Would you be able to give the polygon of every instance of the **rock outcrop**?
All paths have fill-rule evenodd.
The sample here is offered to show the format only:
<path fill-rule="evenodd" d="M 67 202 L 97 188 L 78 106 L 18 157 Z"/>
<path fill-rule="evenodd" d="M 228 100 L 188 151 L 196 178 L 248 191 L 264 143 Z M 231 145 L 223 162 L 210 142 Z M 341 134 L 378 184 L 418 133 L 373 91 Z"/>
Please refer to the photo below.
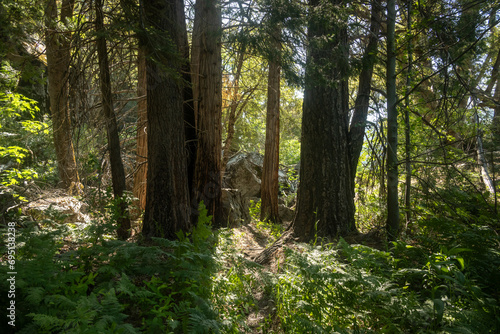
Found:
<path fill-rule="evenodd" d="M 90 223 L 90 218 L 86 213 L 88 207 L 85 203 L 81 202 L 73 197 L 67 196 L 60 196 L 56 197 L 44 198 L 28 203 L 23 209 L 24 214 L 34 219 L 35 221 L 48 220 L 65 224 L 67 223 L 78 224 L 85 224 Z"/>
<path fill-rule="evenodd" d="M 223 179 L 223 186 L 222 199 L 224 215 L 230 226 L 236 226 L 242 223 L 246 223 L 250 221 L 250 217 L 248 213 L 249 203 L 250 199 L 259 199 L 264 158 L 263 155 L 256 153 L 247 153 L 241 152 L 231 157 L 228 161 Z M 280 195 L 288 195 L 297 191 L 297 180 L 289 178 L 288 172 L 288 168 L 285 167 L 279 170 Z M 280 205 L 280 216 L 283 221 L 290 221 L 293 219 L 294 211 L 284 205 Z M 294 168 L 291 172 L 295 172 Z"/>
<path fill-rule="evenodd" d="M 257 153 L 238 153 L 229 159 L 225 171 L 223 179 L 223 185 L 225 188 L 236 189 L 240 190 L 241 194 L 244 198 L 255 197 L 260 197 L 261 179 L 262 176 L 263 156 Z"/>
<path fill-rule="evenodd" d="M 249 205 L 248 200 L 243 197 L 240 190 L 236 189 L 223 188 L 222 191 L 221 200 L 223 208 L 223 221 L 228 223 L 228 227 L 233 227 L 248 223 L 250 222 Z"/>

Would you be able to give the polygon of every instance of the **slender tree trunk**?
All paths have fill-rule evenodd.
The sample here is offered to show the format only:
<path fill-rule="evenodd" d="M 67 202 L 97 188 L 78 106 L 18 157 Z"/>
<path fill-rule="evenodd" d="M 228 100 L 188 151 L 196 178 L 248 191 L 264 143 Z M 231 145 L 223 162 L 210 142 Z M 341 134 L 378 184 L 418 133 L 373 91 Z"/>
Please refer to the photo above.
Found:
<path fill-rule="evenodd" d="M 477 152 L 478 164 L 480 168 L 481 173 L 481 177 L 488 191 L 493 195 L 495 194 L 495 188 L 492 180 L 489 174 L 486 160 L 483 147 L 482 140 L 482 131 L 480 127 L 479 117 L 476 111 L 474 117 L 477 129 L 477 133 L 476 137 L 477 143 Z"/>
<path fill-rule="evenodd" d="M 193 199 L 197 203 L 203 201 L 208 210 L 208 214 L 213 216 L 214 222 L 218 226 L 221 222 L 222 215 L 221 206 L 221 136 L 222 84 L 220 36 L 221 32 L 221 18 L 220 3 L 216 0 L 197 0 L 195 7 L 195 20 L 193 36 L 193 59 L 197 62 L 193 69 L 193 92 L 196 117 L 196 125 L 198 142 L 193 185 Z"/>
<path fill-rule="evenodd" d="M 46 35 L 46 50 L 48 73 L 48 89 L 50 100 L 50 105 L 53 128 L 53 136 L 57 160 L 59 176 L 63 186 L 73 192 L 79 193 L 81 188 L 71 135 L 72 131 L 68 105 L 69 78 L 69 68 L 71 56 L 70 52 L 71 46 L 71 33 L 58 30 L 58 27 L 64 26 L 67 20 L 71 18 L 73 14 L 74 0 L 62 0 L 60 15 L 58 21 L 58 15 L 57 2 L 54 0 L 48 0 L 45 14 L 47 22 Z M 60 19 L 61 24 L 57 24 Z"/>
<path fill-rule="evenodd" d="M 387 7 L 387 51 L 388 55 L 387 62 L 387 123 L 388 125 L 387 132 L 387 208 L 388 212 L 387 223 L 388 240 L 396 240 L 399 230 L 399 215 L 398 192 L 398 169 L 397 150 L 398 140 L 397 136 L 398 132 L 397 114 L 396 75 L 395 33 L 395 21 L 396 15 L 395 4 L 395 0 L 388 0 Z"/>
<path fill-rule="evenodd" d="M 137 107 L 138 111 L 137 130 L 136 167 L 136 171 L 134 175 L 134 179 L 133 194 L 138 200 L 137 206 L 144 211 L 146 204 L 146 194 L 147 172 L 147 120 L 147 91 L 146 68 L 146 60 L 144 47 L 139 47 L 138 52 L 138 57 L 137 61 L 138 65 L 138 81 L 137 90 L 138 100 Z"/>
<path fill-rule="evenodd" d="M 362 69 L 359 78 L 359 85 L 349 132 L 349 140 L 351 171 L 351 187 L 355 190 L 355 182 L 358 164 L 363 145 L 370 99 L 371 85 L 374 65 L 377 57 L 379 34 L 381 19 L 382 7 L 379 0 L 371 0 L 371 19 L 368 43 L 364 52 L 362 62 Z"/>
<path fill-rule="evenodd" d="M 261 188 L 261 220 L 268 220 L 275 223 L 280 221 L 278 206 L 278 200 L 279 184 L 278 180 L 279 166 L 280 113 L 280 78 L 281 66 L 280 62 L 281 42 L 281 33 L 278 27 L 272 35 L 274 47 L 272 51 L 276 51 L 276 55 L 271 55 L 272 59 L 269 60 L 267 102 L 266 136 Z"/>
<path fill-rule="evenodd" d="M 495 87 L 494 101 L 496 102 L 494 110 L 493 127 L 493 139 L 494 147 L 496 148 L 500 147 L 500 79 L 497 79 L 496 89 Z M 494 191 L 495 198 L 494 196 L 495 204 L 495 212 L 497 212 L 498 195 L 496 185 L 495 179 L 495 174 L 494 172 L 493 177 L 495 188 L 494 186 L 495 192 Z M 495 161 L 492 155 L 492 160 L 493 171 L 495 171 Z M 500 53 L 499 56 L 500 58 Z"/>
<path fill-rule="evenodd" d="M 147 89 L 146 66 L 146 50 L 139 41 L 137 60 L 137 111 L 136 154 L 133 187 L 132 191 L 133 195 L 136 199 L 132 213 L 133 220 L 138 218 L 145 209 L 146 205 L 147 165 Z M 120 0 L 121 7 L 125 14 L 125 16 L 129 22 L 138 22 L 138 26 L 142 26 L 143 19 L 142 14 L 143 7 L 141 7 L 138 15 L 136 11 L 136 3 L 132 0 Z"/>
<path fill-rule="evenodd" d="M 178 231 L 187 231 L 191 226 L 189 215 L 189 203 L 187 163 L 185 148 L 185 140 L 183 98 L 182 62 L 178 35 L 182 33 L 178 20 L 179 2 L 175 0 L 146 0 L 144 4 L 145 27 L 147 32 L 141 39 L 141 45 L 146 48 L 148 143 L 148 164 L 146 202 L 142 233 L 147 237 L 162 237 L 176 240 Z M 168 51 L 158 52 L 159 49 Z"/>
<path fill-rule="evenodd" d="M 319 0 L 311 0 L 311 14 L 308 30 L 309 49 L 306 70 L 306 78 L 303 108 L 301 149 L 301 162 L 300 183 L 298 193 L 297 213 L 293 223 L 294 235 L 303 240 L 309 240 L 317 235 L 333 237 L 347 234 L 353 231 L 354 221 L 354 206 L 348 143 L 348 52 L 347 31 L 344 25 L 338 22 L 325 20 L 324 16 L 318 13 Z M 344 1 L 332 0 L 327 3 L 321 2 L 325 10 L 340 11 L 344 5 Z"/>
<path fill-rule="evenodd" d="M 408 63 L 406 87 L 405 100 L 405 168 L 406 172 L 405 185 L 405 208 L 406 226 L 408 227 L 411 223 L 411 189 L 412 177 L 411 154 L 411 138 L 410 115 L 410 93 L 411 87 L 413 59 L 411 39 L 408 40 Z M 412 0 L 408 0 L 407 3 L 408 8 L 407 11 L 407 34 L 411 35 L 412 19 Z"/>
<path fill-rule="evenodd" d="M 500 146 L 500 79 L 498 79 L 496 83 L 496 86 L 494 94 L 494 98 L 493 98 L 495 102 L 494 110 L 494 114 L 492 124 L 492 129 L 494 141 L 495 145 Z M 500 59 L 500 54 L 499 57 Z"/>
<path fill-rule="evenodd" d="M 124 191 L 126 190 L 126 184 L 125 173 L 121 156 L 121 152 L 119 134 L 113 104 L 110 74 L 109 69 L 105 34 L 103 8 L 103 0 L 95 0 L 96 12 L 96 16 L 97 48 L 100 77 L 100 82 L 102 98 L 102 107 L 106 122 L 108 146 L 110 161 L 112 180 L 112 185 L 114 197 L 118 202 L 118 215 L 117 219 L 118 227 L 117 233 L 119 239 L 126 240 L 130 234 L 130 220 L 127 203 L 123 198 Z"/>
<path fill-rule="evenodd" d="M 232 143 L 234 137 L 235 129 L 235 125 L 237 118 L 237 114 L 238 106 L 242 103 L 239 94 L 239 84 L 244 60 L 246 52 L 246 45 L 242 44 L 238 53 L 237 65 L 236 66 L 236 71 L 234 75 L 234 82 L 231 102 L 230 102 L 226 133 L 226 140 L 223 147 L 223 153 L 221 165 L 221 174 L 224 174 L 225 169 L 230 156 L 230 152 Z"/>

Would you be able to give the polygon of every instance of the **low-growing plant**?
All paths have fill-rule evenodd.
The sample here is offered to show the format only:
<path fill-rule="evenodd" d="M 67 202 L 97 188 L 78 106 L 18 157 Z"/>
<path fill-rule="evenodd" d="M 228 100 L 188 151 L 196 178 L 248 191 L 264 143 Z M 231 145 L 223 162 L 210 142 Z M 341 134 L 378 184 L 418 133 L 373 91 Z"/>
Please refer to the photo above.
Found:
<path fill-rule="evenodd" d="M 277 239 L 281 236 L 285 229 L 283 225 L 279 223 L 274 223 L 270 221 L 261 221 L 260 218 L 261 206 L 261 202 L 259 199 L 258 201 L 250 200 L 249 212 L 253 222 L 254 222 L 257 229 L 261 232 L 270 236 L 268 240 L 268 244 L 271 244 Z"/>
<path fill-rule="evenodd" d="M 252 219 L 252 220 L 257 221 L 261 220 L 260 219 L 261 207 L 261 203 L 260 198 L 258 201 L 252 200 L 249 201 L 249 212 Z"/>
<path fill-rule="evenodd" d="M 271 267 L 261 266 L 248 259 L 230 229 L 212 230 L 207 210 L 201 204 L 197 225 L 188 233 L 179 233 L 177 240 L 156 239 L 134 243 L 115 240 L 113 204 L 109 203 L 104 215 L 83 230 L 69 224 L 55 223 L 65 218 L 54 213 L 44 222 L 32 222 L 17 211 L 11 218 L 17 219 L 16 280 L 16 330 L 21 333 L 241 333 L 258 330 L 281 333 L 436 333 L 446 332 L 496 333 L 500 327 L 497 283 L 500 275 L 499 237 L 491 226 L 474 224 L 469 221 L 436 215 L 415 222 L 415 226 L 424 233 L 388 244 L 387 249 L 379 250 L 363 245 L 351 245 L 341 238 L 337 243 L 289 243 Z M 0 301 L 5 302 L 9 285 L 5 280 L 0 282 Z M 249 317 L 260 313 L 260 324 L 250 324 Z M 273 227 L 261 223 L 258 228 L 269 232 Z M 261 310 L 263 299 L 273 306 Z M 0 272 L 6 275 L 8 270 L 2 261 Z M 258 204 L 253 204 L 254 214 L 257 218 Z"/>
<path fill-rule="evenodd" d="M 248 315 L 253 312 L 258 311 L 257 302 L 254 296 L 258 293 L 262 293 L 269 284 L 268 277 L 263 272 L 263 267 L 255 263 L 244 258 L 238 251 L 230 230 L 224 229 L 218 231 L 218 243 L 216 252 L 217 256 L 218 271 L 213 278 L 212 298 L 215 307 L 224 325 L 224 332 L 229 333 L 239 333 L 251 331 L 246 322 Z"/>
<path fill-rule="evenodd" d="M 469 252 L 464 249 L 442 249 L 440 253 L 428 255 L 428 263 L 416 262 L 404 262 L 415 265 L 404 269 L 398 267 L 401 263 L 391 253 L 380 251 L 362 245 L 349 245 L 342 239 L 337 246 L 332 245 L 314 246 L 304 244 L 294 250 L 286 249 L 286 260 L 274 291 L 278 306 L 277 316 L 285 333 L 325 333 L 338 332 L 383 333 L 401 333 L 464 331 L 491 333 L 495 333 L 497 308 L 492 299 L 485 300 L 484 292 L 462 272 L 465 260 L 460 255 Z M 415 274 L 423 286 L 412 285 L 408 280 L 416 280 Z M 481 308 L 479 300 L 483 303 Z"/>
<path fill-rule="evenodd" d="M 19 231 L 17 237 L 17 277 L 16 306 L 18 316 L 16 330 L 21 333 L 137 333 L 141 332 L 190 333 L 217 333 L 223 328 L 211 300 L 211 278 L 215 269 L 213 238 L 210 226 L 210 217 L 206 217 L 206 209 L 200 206 L 200 217 L 197 225 L 189 235 L 182 235 L 179 240 L 154 239 L 146 245 L 96 237 L 93 233 L 101 233 L 102 229 L 93 229 L 80 236 L 79 242 L 65 238 L 71 233 L 69 226 L 54 224 L 55 228 L 45 228 L 41 230 L 33 223 Z M 1 281 L 2 301 L 7 295 L 7 283 Z M 7 267 L 2 264 L 0 270 L 6 275 Z"/>
<path fill-rule="evenodd" d="M 269 246 L 272 243 L 276 240 L 281 237 L 281 236 L 285 230 L 285 228 L 283 224 L 277 223 L 275 223 L 271 221 L 257 221 L 256 225 L 257 229 L 258 229 L 265 233 L 268 233 L 270 237 L 268 241 Z"/>

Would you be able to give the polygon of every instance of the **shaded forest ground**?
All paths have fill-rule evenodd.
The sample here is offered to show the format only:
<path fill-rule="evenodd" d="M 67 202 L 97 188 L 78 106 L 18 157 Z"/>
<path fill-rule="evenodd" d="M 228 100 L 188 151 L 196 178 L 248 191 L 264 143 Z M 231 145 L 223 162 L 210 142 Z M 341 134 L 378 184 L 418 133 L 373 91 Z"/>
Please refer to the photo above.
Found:
<path fill-rule="evenodd" d="M 345 239 L 325 240 L 319 238 L 308 244 L 291 241 L 281 248 L 263 266 L 254 262 L 255 257 L 283 234 L 288 223 L 281 225 L 258 221 L 258 210 L 251 208 L 252 222 L 237 227 L 212 230 L 209 219 L 202 207 L 198 225 L 190 235 L 179 234 L 177 242 L 160 239 L 145 242 L 137 232 L 128 242 L 115 240 L 115 205 L 103 193 L 102 208 L 81 216 L 56 209 L 57 199 L 42 212 L 10 210 L 4 217 L 7 221 L 16 221 L 16 328 L 19 333 L 331 333 L 496 333 L 499 328 L 499 296 L 497 284 L 500 279 L 500 240 L 494 227 L 497 222 L 479 207 L 475 217 L 450 216 L 443 211 L 417 223 L 418 233 L 388 245 L 374 226 L 372 232 Z M 66 203 L 77 200 L 50 191 L 38 194 L 51 203 L 50 194 Z M 7 275 L 7 244 L 3 244 L 1 274 Z M 8 281 L 0 282 L 2 304 L 7 301 Z M 3 333 L 13 329 L 3 322 Z"/>

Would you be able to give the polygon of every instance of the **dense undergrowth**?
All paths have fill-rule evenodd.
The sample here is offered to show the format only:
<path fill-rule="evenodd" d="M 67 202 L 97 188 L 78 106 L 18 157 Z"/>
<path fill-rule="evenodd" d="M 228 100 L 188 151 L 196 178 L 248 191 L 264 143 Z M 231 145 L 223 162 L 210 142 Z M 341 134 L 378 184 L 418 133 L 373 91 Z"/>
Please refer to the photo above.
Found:
<path fill-rule="evenodd" d="M 495 333 L 500 330 L 499 296 L 500 268 L 499 239 L 490 216 L 484 215 L 474 221 L 471 215 L 451 220 L 445 209 L 440 216 L 428 214 L 413 226 L 421 232 L 387 246 L 381 250 L 358 244 L 349 244 L 342 239 L 334 243 L 288 244 L 273 263 L 273 268 L 258 265 L 244 256 L 236 235 L 232 229 L 213 230 L 202 206 L 199 223 L 190 235 L 180 235 L 177 241 L 158 240 L 125 242 L 115 240 L 113 219 L 100 219 L 83 229 L 67 224 L 57 224 L 58 216 L 44 221 L 32 222 L 16 213 L 11 213 L 7 220 L 16 222 L 16 332 L 21 333 L 333 333 Z M 0 300 L 2 305 L 8 305 L 9 282 L 3 279 L 0 283 Z M 282 233 L 271 226 L 256 223 L 258 229 L 268 228 L 271 234 Z M 4 278 L 9 271 L 4 256 L 0 269 Z M 4 319 L 1 324 L 3 334 L 13 330 Z M 258 324 L 250 323 L 249 318 L 259 312 Z M 2 254 L 7 254 L 5 242 L 2 246 Z"/>

